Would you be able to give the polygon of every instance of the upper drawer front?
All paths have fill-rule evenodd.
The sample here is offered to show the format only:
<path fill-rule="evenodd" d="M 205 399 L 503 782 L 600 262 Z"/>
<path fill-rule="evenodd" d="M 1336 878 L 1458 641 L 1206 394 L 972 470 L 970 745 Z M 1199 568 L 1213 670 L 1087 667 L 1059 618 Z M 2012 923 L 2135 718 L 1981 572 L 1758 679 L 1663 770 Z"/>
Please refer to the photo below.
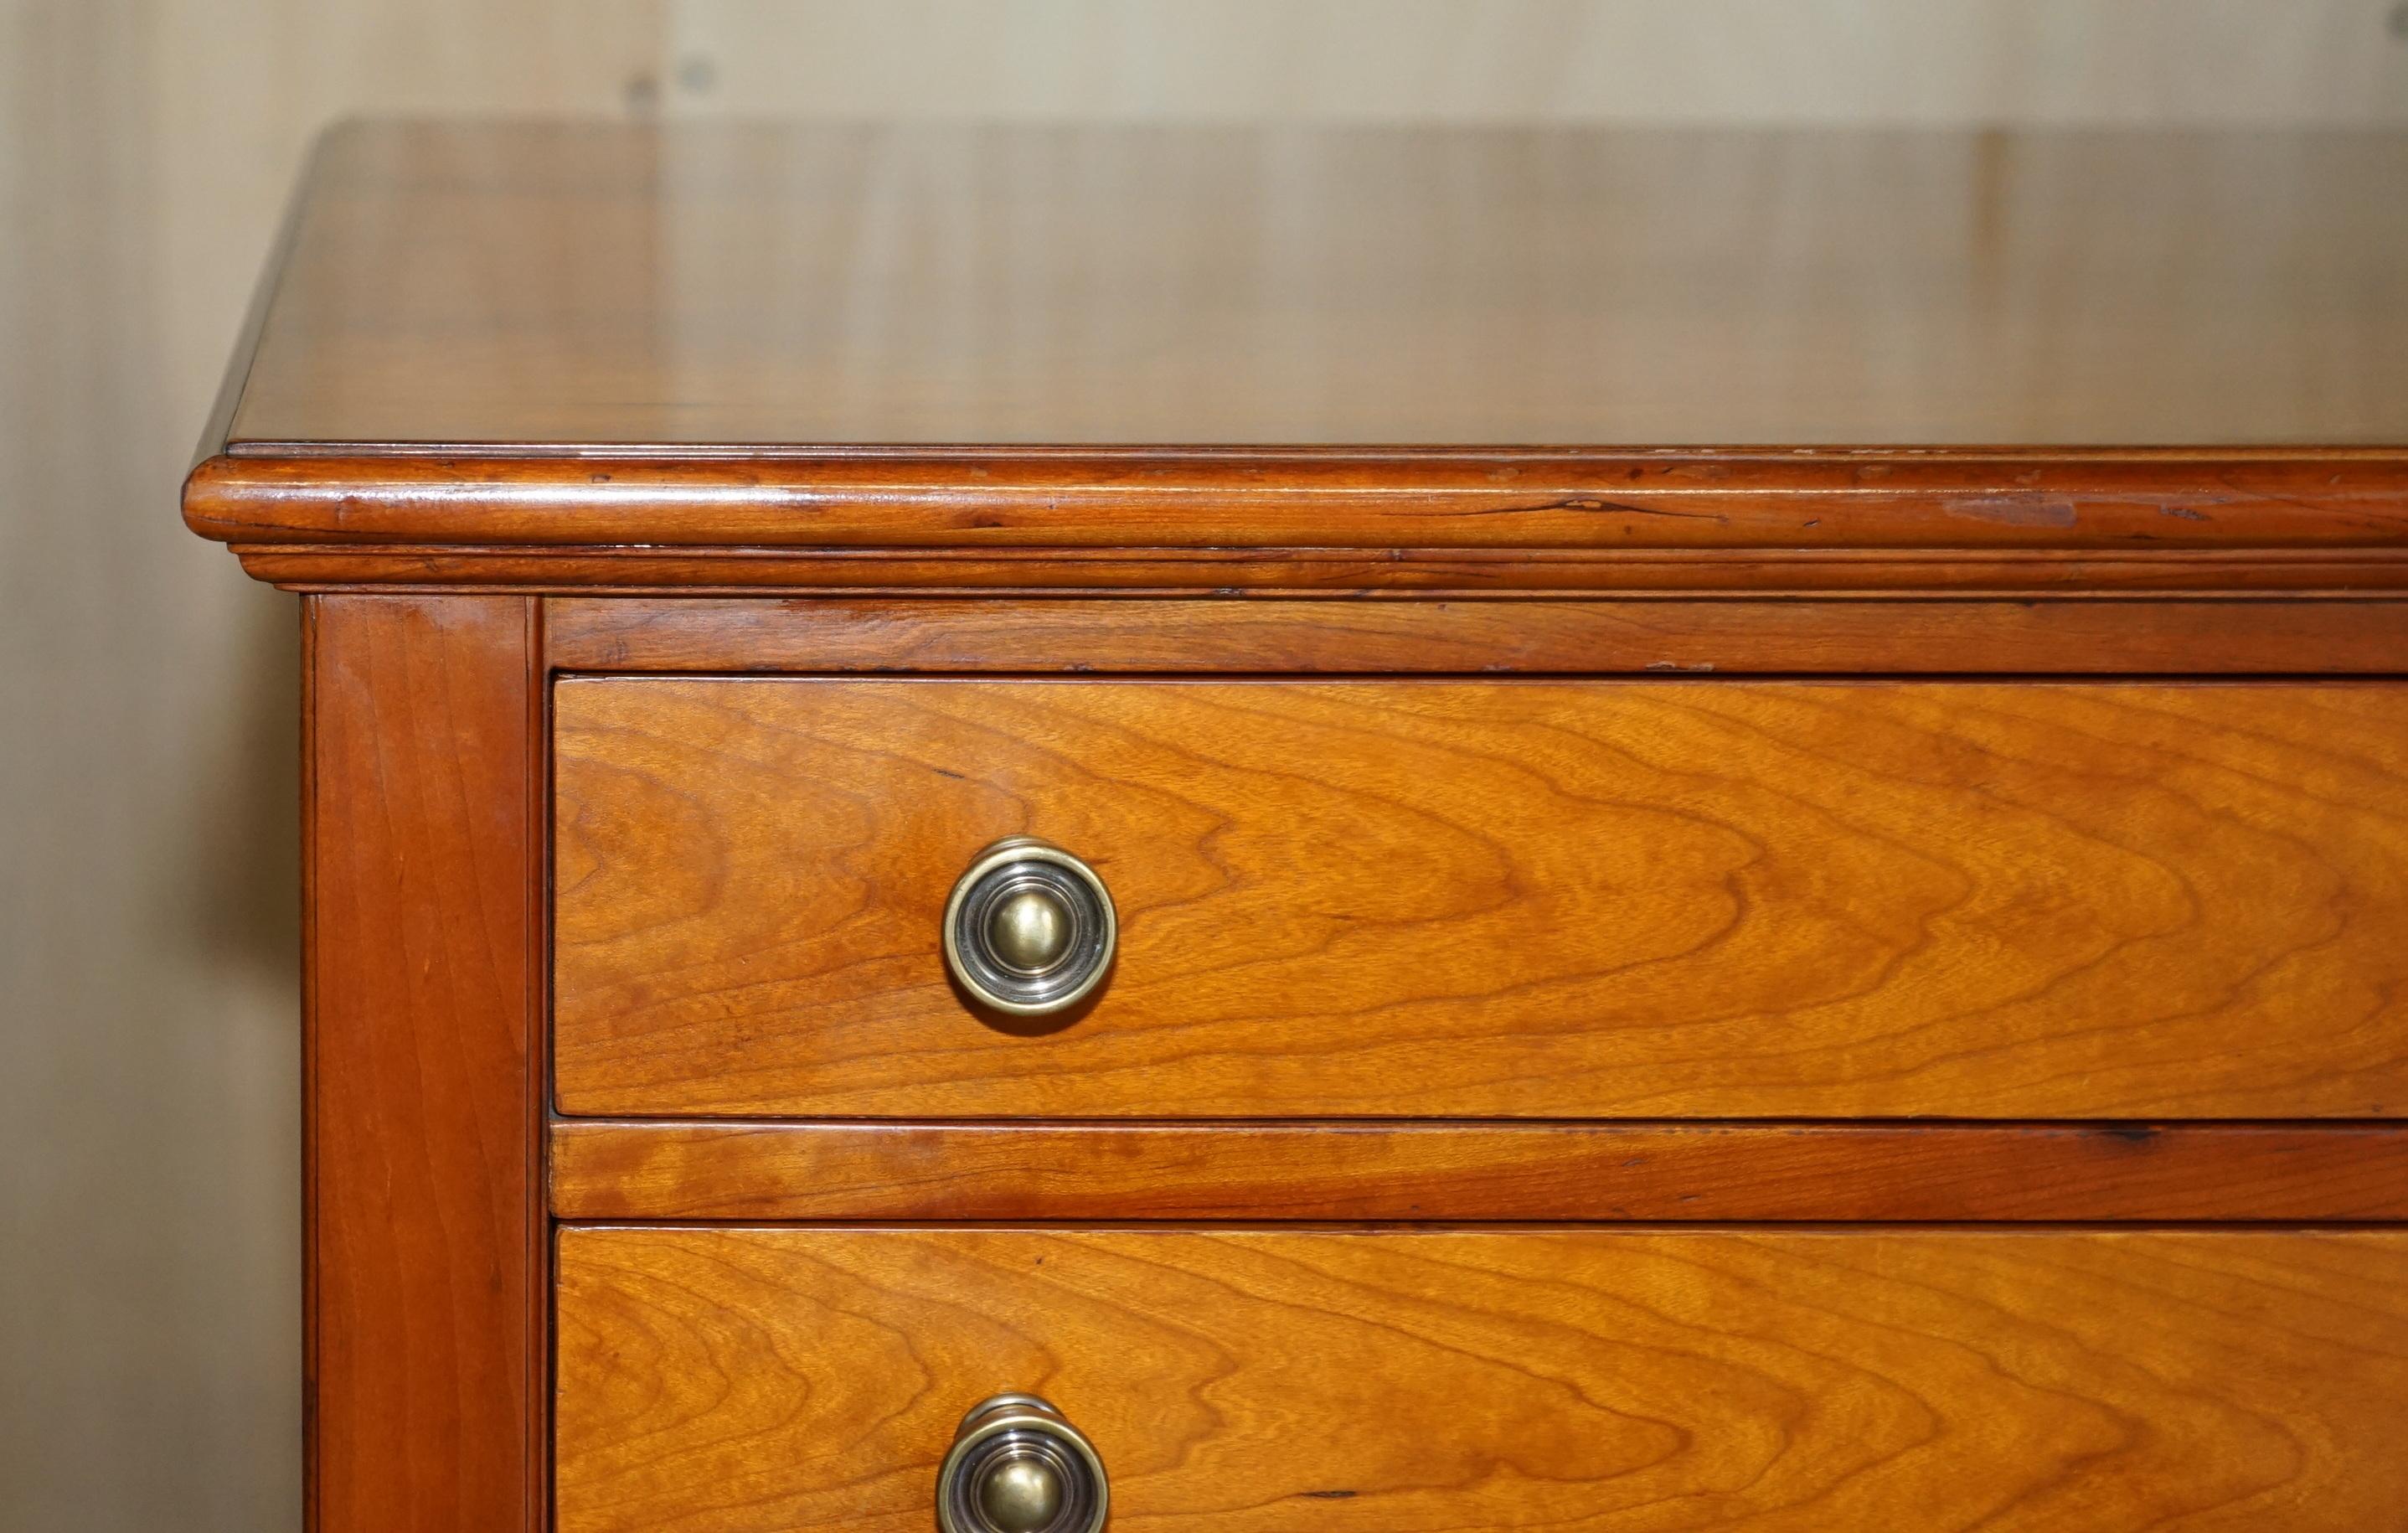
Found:
<path fill-rule="evenodd" d="M 556 1086 L 564 1111 L 623 1115 L 2380 1116 L 2408 1108 L 2408 687 L 2346 684 L 939 681 L 578 679 L 556 687 Z M 951 884 L 983 845 L 1022 832 L 1060 843 L 1101 873 L 1121 916 L 1117 967 L 1087 1014 L 1053 1028 L 981 1022 L 946 981 L 939 927 Z"/>
<path fill-rule="evenodd" d="M 562 1533 L 931 1533 L 939 1460 L 965 1409 L 999 1390 L 1039 1390 L 1094 1444 L 1122 1533 L 1460 1533 L 1473 1529 L 2029 1529 L 2063 1533 L 2212 1528 L 2255 1533 L 2399 1529 L 2408 1497 L 2408 1236 L 2393 1233 L 1215 1232 L 569 1228 L 559 1241 L 557 1508 Z"/>

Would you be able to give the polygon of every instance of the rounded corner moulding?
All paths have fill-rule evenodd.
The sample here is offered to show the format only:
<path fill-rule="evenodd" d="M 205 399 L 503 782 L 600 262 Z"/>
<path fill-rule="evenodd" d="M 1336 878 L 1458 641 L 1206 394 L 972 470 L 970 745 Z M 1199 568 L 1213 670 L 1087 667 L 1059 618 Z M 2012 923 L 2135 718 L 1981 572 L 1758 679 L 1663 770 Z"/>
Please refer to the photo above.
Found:
<path fill-rule="evenodd" d="M 1391 590 L 1469 595 L 1532 591 L 1799 593 L 1825 591 L 2359 592 L 2408 586 L 2408 452 L 799 452 L 671 456 L 222 455 L 204 460 L 185 482 L 183 515 L 195 533 L 235 545 L 261 577 L 287 584 L 1131 591 Z"/>

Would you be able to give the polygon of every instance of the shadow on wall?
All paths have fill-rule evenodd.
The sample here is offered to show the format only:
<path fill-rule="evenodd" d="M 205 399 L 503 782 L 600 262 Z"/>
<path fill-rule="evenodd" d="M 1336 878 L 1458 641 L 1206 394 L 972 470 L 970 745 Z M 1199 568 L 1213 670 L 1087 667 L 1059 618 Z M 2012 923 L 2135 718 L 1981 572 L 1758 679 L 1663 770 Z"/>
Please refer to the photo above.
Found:
<path fill-rule="evenodd" d="M 191 947 L 198 962 L 239 968 L 264 984 L 290 984 L 299 961 L 301 807 L 299 678 L 302 660 L 297 599 L 262 590 L 260 599 L 242 602 L 233 635 L 231 719 L 219 762 L 179 784 L 189 800 L 171 823 L 186 838 L 182 845 L 163 848 L 161 866 L 175 871 L 159 885 L 170 903 L 159 912 L 158 927 Z"/>
<path fill-rule="evenodd" d="M 126 42 L 126 7 L 0 7 L 0 1529 L 270 1533 L 300 1524 L 297 625 L 294 598 L 258 585 L 178 524 L 176 492 L 267 228 L 222 212 L 198 239 L 176 220 L 203 156 L 183 151 L 193 133 L 153 100 L 158 76 Z"/>

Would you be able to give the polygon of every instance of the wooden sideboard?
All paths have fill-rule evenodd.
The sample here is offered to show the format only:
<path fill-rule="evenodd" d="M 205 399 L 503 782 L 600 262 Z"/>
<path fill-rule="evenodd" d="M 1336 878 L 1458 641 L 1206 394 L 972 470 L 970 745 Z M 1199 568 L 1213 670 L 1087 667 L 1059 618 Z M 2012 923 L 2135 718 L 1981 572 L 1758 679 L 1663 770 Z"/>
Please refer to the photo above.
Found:
<path fill-rule="evenodd" d="M 2378 1528 L 2408 1514 L 2408 136 L 366 124 L 322 141 L 183 495 L 186 522 L 305 600 L 308 1502 L 318 1533 L 1138 1529 L 1327 1533 L 1482 1528 Z"/>

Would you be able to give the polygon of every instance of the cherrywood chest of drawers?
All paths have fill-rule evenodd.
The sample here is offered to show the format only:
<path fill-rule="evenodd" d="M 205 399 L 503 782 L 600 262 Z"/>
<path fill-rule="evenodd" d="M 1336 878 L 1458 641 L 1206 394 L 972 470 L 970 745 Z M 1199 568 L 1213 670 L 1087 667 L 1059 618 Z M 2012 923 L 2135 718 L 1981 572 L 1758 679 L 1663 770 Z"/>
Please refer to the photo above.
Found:
<path fill-rule="evenodd" d="M 356 125 L 323 143 L 184 498 L 187 522 L 306 600 L 309 1515 L 322 1533 L 1173 1530 L 2408 1528 L 2408 138 L 1655 135 L 1339 130 L 586 128 Z"/>

